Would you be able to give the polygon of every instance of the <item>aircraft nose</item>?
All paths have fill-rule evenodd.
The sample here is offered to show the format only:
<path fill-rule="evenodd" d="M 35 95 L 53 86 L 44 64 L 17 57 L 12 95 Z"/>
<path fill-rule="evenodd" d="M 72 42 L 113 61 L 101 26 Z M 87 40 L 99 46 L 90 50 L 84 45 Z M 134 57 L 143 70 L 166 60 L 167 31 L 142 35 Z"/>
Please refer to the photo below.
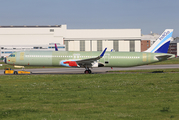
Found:
<path fill-rule="evenodd" d="M 7 61 L 6 56 L 3 61 L 6 65 Z"/>

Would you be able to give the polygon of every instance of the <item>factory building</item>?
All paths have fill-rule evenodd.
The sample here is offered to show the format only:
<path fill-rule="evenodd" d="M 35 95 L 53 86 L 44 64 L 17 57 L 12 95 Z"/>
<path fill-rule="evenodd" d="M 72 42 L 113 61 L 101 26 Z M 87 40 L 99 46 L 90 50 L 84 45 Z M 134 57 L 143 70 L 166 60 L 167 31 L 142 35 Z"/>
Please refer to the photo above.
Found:
<path fill-rule="evenodd" d="M 105 48 L 107 47 L 110 52 L 112 48 L 115 51 L 140 52 L 141 50 L 141 29 L 67 29 L 67 25 L 58 25 L 54 26 L 0 26 L 0 57 L 2 56 L 6 56 L 13 52 L 23 50 L 54 50 L 54 43 L 58 43 L 57 44 L 59 48 L 59 51 L 101 51 Z"/>
<path fill-rule="evenodd" d="M 141 36 L 141 52 L 142 52 L 148 49 L 148 47 L 149 49 L 151 45 L 152 47 L 152 44 L 161 36 L 159 34 L 155 33 L 154 34 L 151 30 L 150 34 L 144 35 Z"/>
<path fill-rule="evenodd" d="M 168 50 L 168 53 L 175 54 L 177 56 L 179 56 L 179 38 L 178 37 L 174 38 L 173 42 L 172 40 L 171 42 Z"/>

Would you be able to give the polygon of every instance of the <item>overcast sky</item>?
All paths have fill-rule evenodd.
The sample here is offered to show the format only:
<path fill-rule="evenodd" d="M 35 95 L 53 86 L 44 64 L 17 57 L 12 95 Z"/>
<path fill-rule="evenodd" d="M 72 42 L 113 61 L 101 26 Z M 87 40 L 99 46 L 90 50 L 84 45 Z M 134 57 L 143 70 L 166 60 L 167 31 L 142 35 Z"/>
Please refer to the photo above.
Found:
<path fill-rule="evenodd" d="M 168 28 L 170 29 L 174 29 L 173 37 L 179 37 L 179 0 L 0 0 L 0 26 L 21 25 L 56 25 L 67 24 L 67 29 L 125 29 L 138 28 L 142 29 L 142 34 L 149 34 L 151 30 L 156 33 L 161 34 L 164 30 Z"/>

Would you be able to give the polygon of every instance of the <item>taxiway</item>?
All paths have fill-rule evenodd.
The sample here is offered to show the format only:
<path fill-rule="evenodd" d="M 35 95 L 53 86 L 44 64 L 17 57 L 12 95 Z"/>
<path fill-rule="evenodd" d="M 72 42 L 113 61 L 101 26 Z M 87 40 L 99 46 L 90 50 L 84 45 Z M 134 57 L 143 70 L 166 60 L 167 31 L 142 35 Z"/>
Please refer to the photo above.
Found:
<path fill-rule="evenodd" d="M 105 73 L 109 71 L 114 71 L 121 70 L 119 71 L 126 70 L 135 70 L 150 69 L 164 69 L 175 68 L 179 68 L 179 64 L 172 64 L 170 65 L 150 65 L 138 66 L 134 67 L 122 68 L 115 68 L 111 69 L 110 67 L 105 67 L 95 68 L 91 69 L 93 74 L 98 73 Z M 42 68 L 40 69 L 26 69 L 26 71 L 29 71 L 33 73 L 31 74 L 83 74 L 85 69 L 83 68 Z M 4 70 L 0 70 L 0 74 L 2 75 L 4 74 Z"/>

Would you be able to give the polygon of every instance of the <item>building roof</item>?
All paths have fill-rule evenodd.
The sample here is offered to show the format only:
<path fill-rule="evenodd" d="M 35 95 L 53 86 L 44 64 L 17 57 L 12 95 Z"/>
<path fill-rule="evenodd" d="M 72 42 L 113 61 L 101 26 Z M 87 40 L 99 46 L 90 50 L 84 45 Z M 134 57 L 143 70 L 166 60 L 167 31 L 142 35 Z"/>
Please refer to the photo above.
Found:
<path fill-rule="evenodd" d="M 25 26 L 27 25 L 21 26 L 16 26 L 10 25 L 12 26 L 0 26 L 0 28 L 37 28 L 38 26 L 38 28 L 51 27 L 61 27 L 61 25 L 55 25 L 41 26 L 38 25 L 34 26 Z"/>

